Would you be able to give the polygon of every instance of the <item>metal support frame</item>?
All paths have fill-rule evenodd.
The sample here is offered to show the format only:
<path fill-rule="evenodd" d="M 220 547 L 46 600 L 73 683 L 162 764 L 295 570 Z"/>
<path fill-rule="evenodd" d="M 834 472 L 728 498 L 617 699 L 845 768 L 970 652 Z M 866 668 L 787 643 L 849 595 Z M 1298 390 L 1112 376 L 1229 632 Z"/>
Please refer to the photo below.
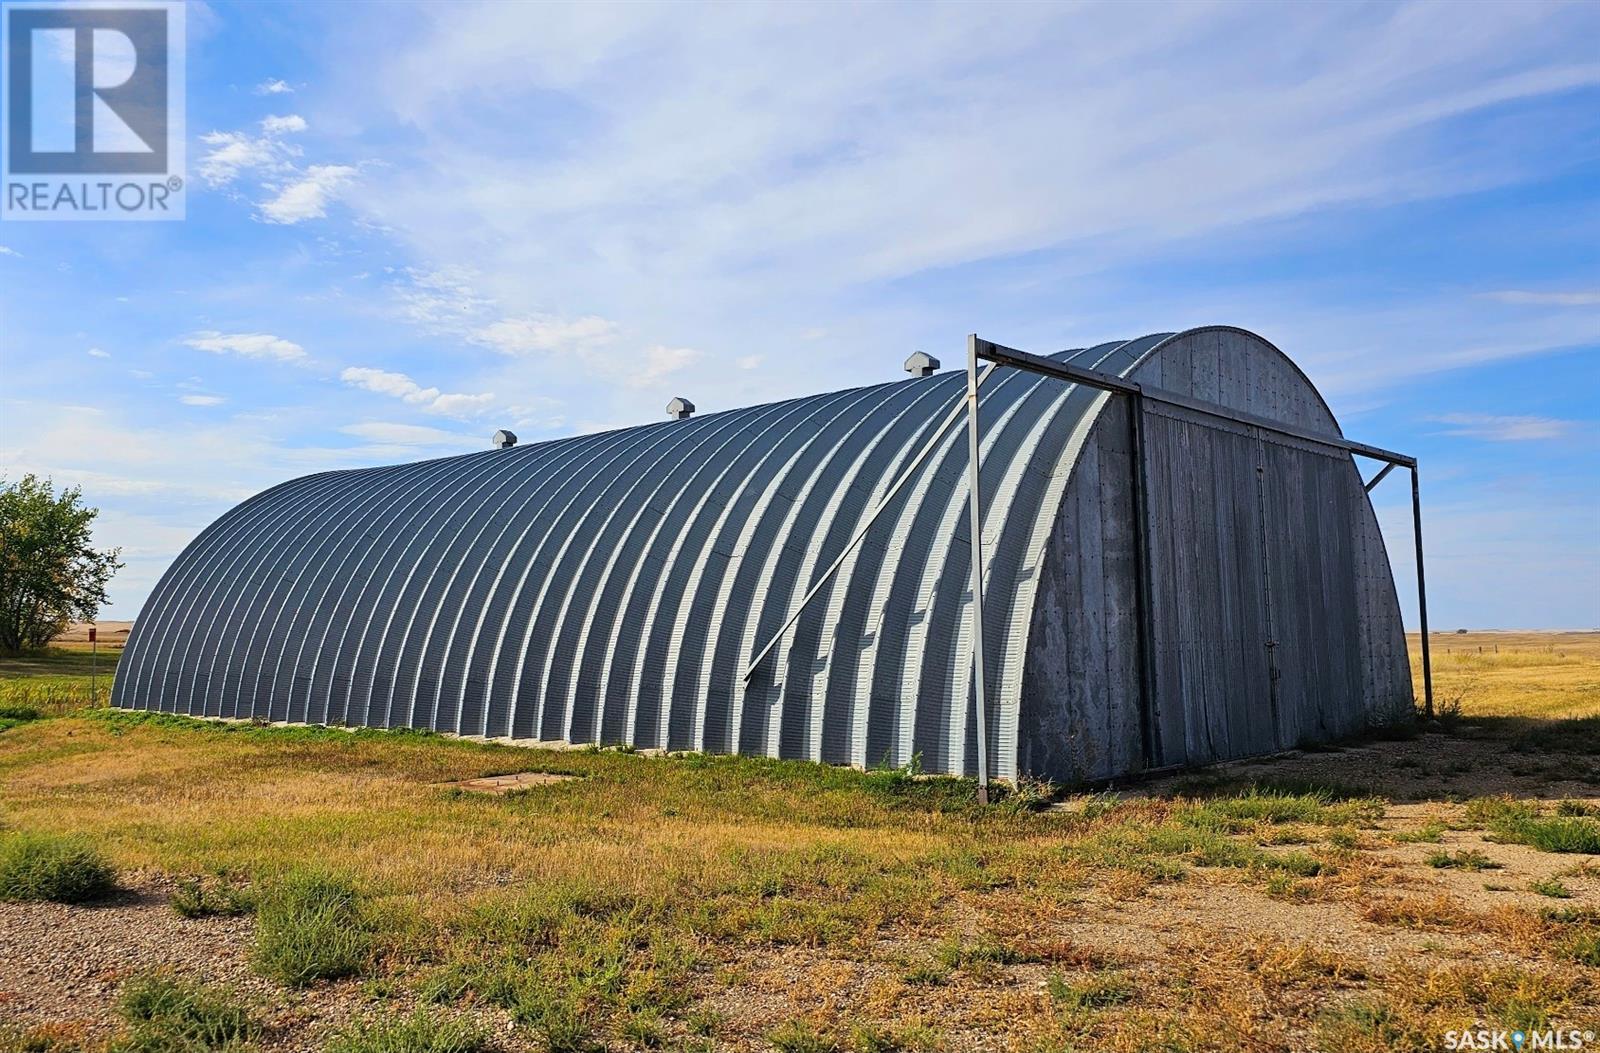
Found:
<path fill-rule="evenodd" d="M 974 665 L 979 672 L 978 689 L 979 778 L 981 799 L 987 799 L 984 690 L 981 678 L 982 660 L 982 604 L 980 562 L 981 539 L 978 529 L 978 424 L 975 365 L 981 359 L 1128 397 L 1134 422 L 1135 517 L 1142 520 L 1146 507 L 1142 423 L 1146 398 L 1215 418 L 1342 450 L 1386 464 L 1363 488 L 1369 492 L 1396 467 L 1409 468 L 1412 481 L 1412 502 L 1426 718 L 1435 717 L 1429 644 L 1417 460 L 1411 456 L 1246 413 L 1170 391 L 1149 387 L 1123 377 L 1093 370 L 996 344 L 972 334 L 968 337 L 969 409 L 974 566 L 973 609 Z M 1150 640 L 1141 639 L 1141 689 L 1153 724 L 1153 685 L 1148 667 Z M 1147 580 L 1141 587 L 1141 636 L 1151 609 Z M 1146 559 L 1147 536 L 1141 534 L 1140 556 Z M 1153 728 L 1146 727 L 1146 748 L 1150 750 Z"/>
<path fill-rule="evenodd" d="M 1370 480 L 1364 483 L 1364 490 L 1369 493 L 1397 466 L 1393 462 L 1387 464 Z"/>
<path fill-rule="evenodd" d="M 1415 553 L 1419 604 L 1420 642 L 1425 692 L 1425 717 L 1431 721 L 1435 715 L 1431 668 L 1429 631 L 1427 615 L 1419 481 L 1417 466 L 1413 464 L 1411 468 L 1411 484 Z"/>
<path fill-rule="evenodd" d="M 1140 681 L 1139 685 L 1141 748 L 1146 770 L 1154 767 L 1161 751 L 1160 730 L 1154 703 L 1155 690 L 1154 685 L 1152 564 L 1149 548 L 1149 502 L 1147 464 L 1145 456 L 1145 409 L 1142 393 L 1128 396 L 1130 427 L 1130 455 L 1134 476 L 1131 495 L 1132 515 L 1137 542 L 1135 546 L 1136 650 Z"/>
<path fill-rule="evenodd" d="M 1428 632 L 1417 461 L 1414 457 L 1258 416 L 1108 374 L 1006 347 L 971 334 L 968 338 L 967 388 L 926 444 L 892 484 L 833 562 L 820 574 L 781 627 L 750 661 L 742 679 L 749 680 L 814 598 L 823 589 L 887 507 L 965 411 L 969 446 L 969 522 L 971 553 L 971 636 L 978 758 L 978 800 L 989 802 L 987 695 L 984 671 L 983 579 L 979 396 L 981 386 L 1000 364 L 1128 397 L 1131 420 L 1130 437 L 1135 482 L 1133 492 L 1135 524 L 1140 536 L 1137 567 L 1140 604 L 1139 635 L 1143 743 L 1148 763 L 1159 751 L 1150 650 L 1153 646 L 1150 618 L 1152 599 L 1148 551 L 1148 499 L 1144 444 L 1144 403 L 1148 399 L 1187 409 L 1192 412 L 1342 450 L 1386 464 L 1363 488 L 1369 492 L 1396 467 L 1408 467 L 1412 478 L 1412 496 L 1426 718 L 1433 719 L 1434 707 Z M 990 364 L 979 374 L 980 359 Z"/>
<path fill-rule="evenodd" d="M 977 796 L 980 804 L 987 804 L 989 799 L 988 779 L 987 710 L 984 657 L 982 516 L 980 478 L 980 444 L 978 350 L 979 339 L 975 334 L 968 337 L 967 388 L 966 394 L 969 448 L 970 565 L 972 586 L 971 623 L 973 680 L 975 690 L 978 784 Z"/>

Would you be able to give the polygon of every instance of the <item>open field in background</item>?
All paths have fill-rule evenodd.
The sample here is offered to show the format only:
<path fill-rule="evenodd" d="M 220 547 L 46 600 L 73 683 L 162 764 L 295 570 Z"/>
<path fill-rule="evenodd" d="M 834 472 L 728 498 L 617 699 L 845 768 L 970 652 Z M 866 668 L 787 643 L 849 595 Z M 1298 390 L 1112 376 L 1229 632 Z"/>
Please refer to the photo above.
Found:
<path fill-rule="evenodd" d="M 1436 702 L 1458 704 L 1464 716 L 1558 719 L 1592 715 L 1600 711 L 1600 632 L 1482 632 L 1430 634 Z M 1418 698 L 1422 698 L 1418 634 L 1407 634 Z"/>
<path fill-rule="evenodd" d="M 32 832 L 79 837 L 118 867 L 120 891 L 92 906 L 0 901 L 0 1052 L 120 1049 L 431 1050 L 780 1049 L 786 1053 L 997 1050 L 1421 1050 L 1442 1048 L 1445 1030 L 1472 1026 L 1600 1028 L 1600 634 L 1436 634 L 1436 696 L 1451 712 L 1438 730 L 1201 771 L 1094 794 L 1013 794 L 985 811 L 971 804 L 971 783 L 758 760 L 522 749 L 415 734 L 220 725 L 62 706 L 0 730 L 0 896 L 7 852 Z M 22 666 L 0 662 L 0 707 L 12 690 L 80 676 L 70 650 Z M 156 997 L 144 972 L 221 985 L 235 1018 L 192 998 Z M 454 783 L 527 770 L 568 776 L 497 796 L 468 792 Z M 343 977 L 286 985 L 307 960 Z M 400 1017 L 408 1030 L 378 1034 L 360 1021 Z"/>

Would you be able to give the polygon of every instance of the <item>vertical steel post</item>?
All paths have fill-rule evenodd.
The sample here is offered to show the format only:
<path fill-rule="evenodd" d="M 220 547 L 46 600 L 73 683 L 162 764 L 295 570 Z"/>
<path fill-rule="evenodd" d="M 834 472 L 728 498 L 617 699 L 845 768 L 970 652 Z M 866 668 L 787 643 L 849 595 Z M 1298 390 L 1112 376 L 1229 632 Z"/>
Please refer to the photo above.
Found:
<path fill-rule="evenodd" d="M 968 376 L 969 498 L 972 587 L 971 630 L 976 709 L 976 725 L 978 752 L 978 801 L 986 805 L 989 799 L 986 719 L 986 695 L 984 669 L 982 523 L 979 456 L 979 401 L 977 335 L 972 333 L 968 338 Z"/>
<path fill-rule="evenodd" d="M 1416 567 L 1419 608 L 1421 654 L 1425 693 L 1425 719 L 1432 720 L 1435 716 L 1425 582 L 1418 468 L 1414 463 L 1411 467 L 1412 502 Z"/>
<path fill-rule="evenodd" d="M 1138 615 L 1136 622 L 1136 646 L 1139 671 L 1141 746 L 1144 763 L 1147 768 L 1157 767 L 1160 754 L 1159 733 L 1154 702 L 1152 569 L 1149 545 L 1148 481 L 1145 454 L 1144 402 L 1142 394 L 1136 393 L 1126 398 L 1130 423 L 1131 489 L 1132 518 L 1135 535 L 1135 596 Z"/>

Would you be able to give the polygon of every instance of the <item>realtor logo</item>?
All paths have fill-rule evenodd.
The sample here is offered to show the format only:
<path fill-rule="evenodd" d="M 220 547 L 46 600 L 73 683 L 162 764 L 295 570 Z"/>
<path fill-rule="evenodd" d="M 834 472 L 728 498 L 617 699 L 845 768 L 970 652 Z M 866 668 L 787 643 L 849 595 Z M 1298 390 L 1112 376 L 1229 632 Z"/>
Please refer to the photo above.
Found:
<path fill-rule="evenodd" d="M 4 3 L 0 55 L 4 60 L 3 163 L 0 217 L 7 220 L 86 219 L 182 219 L 184 214 L 184 10 L 181 3 L 164 0 L 108 0 L 96 3 L 35 2 Z"/>

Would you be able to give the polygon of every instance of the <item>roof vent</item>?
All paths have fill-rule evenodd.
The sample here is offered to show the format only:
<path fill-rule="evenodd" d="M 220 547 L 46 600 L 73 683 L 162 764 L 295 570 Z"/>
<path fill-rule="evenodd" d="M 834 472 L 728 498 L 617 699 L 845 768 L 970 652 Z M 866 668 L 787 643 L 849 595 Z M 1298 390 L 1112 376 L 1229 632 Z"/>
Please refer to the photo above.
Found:
<path fill-rule="evenodd" d="M 494 447 L 503 449 L 515 446 L 518 441 L 517 435 L 509 430 L 502 429 L 496 431 L 492 437 L 491 442 Z"/>
<path fill-rule="evenodd" d="M 686 419 L 694 413 L 696 408 L 692 402 L 682 397 L 675 397 L 667 404 L 666 411 L 669 417 L 673 419 Z"/>
<path fill-rule="evenodd" d="M 904 364 L 905 371 L 915 376 L 922 377 L 930 376 L 940 368 L 939 360 L 923 352 L 917 351 L 907 358 Z"/>

